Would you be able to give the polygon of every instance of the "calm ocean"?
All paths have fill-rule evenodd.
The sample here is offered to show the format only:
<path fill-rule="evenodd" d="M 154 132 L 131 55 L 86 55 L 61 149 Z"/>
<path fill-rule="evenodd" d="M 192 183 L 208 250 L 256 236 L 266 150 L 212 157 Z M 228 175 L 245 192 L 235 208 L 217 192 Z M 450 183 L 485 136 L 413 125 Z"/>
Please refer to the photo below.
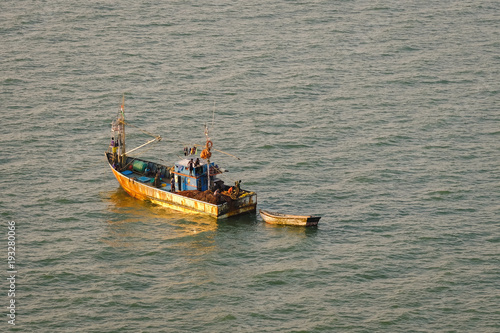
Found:
<path fill-rule="evenodd" d="M 0 2 L 0 219 L 0 280 L 0 331 L 48 332 L 500 332 L 500 1 L 400 1 L 339 0 L 269 1 L 130 1 L 50 1 L 4 0 Z M 228 184 L 241 179 L 243 188 L 258 192 L 258 208 L 323 216 L 317 229 L 269 226 L 256 213 L 222 221 L 179 213 L 131 198 L 118 185 L 102 156 L 110 141 L 110 124 L 118 110 L 124 93 L 127 122 L 163 137 L 162 142 L 140 156 L 172 164 L 187 146 L 204 142 L 203 124 L 209 123 L 215 148 L 241 158 L 216 153 L 212 160 L 230 171 L 223 177 Z M 8 268 L 8 223 L 15 221 L 15 264 Z M 150 139 L 142 133 L 129 127 L 127 147 L 133 148 Z M 9 296 L 9 276 L 15 268 L 15 296 Z M 14 313 L 7 307 L 15 300 Z"/>

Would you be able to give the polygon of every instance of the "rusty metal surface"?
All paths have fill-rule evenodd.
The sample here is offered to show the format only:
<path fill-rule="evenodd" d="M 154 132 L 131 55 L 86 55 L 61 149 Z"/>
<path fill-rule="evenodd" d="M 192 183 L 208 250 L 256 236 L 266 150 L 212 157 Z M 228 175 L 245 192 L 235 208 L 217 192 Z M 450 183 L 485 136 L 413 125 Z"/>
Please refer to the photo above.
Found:
<path fill-rule="evenodd" d="M 212 204 L 173 193 L 145 184 L 124 175 L 114 169 L 110 166 L 111 170 L 123 189 L 130 195 L 141 200 L 149 200 L 154 203 L 168 208 L 192 214 L 203 214 L 211 216 L 217 219 L 225 218 L 256 210 L 257 200 L 257 195 L 252 192 L 248 192 L 243 196 L 233 201 L 230 205 L 226 203 L 219 205 Z"/>

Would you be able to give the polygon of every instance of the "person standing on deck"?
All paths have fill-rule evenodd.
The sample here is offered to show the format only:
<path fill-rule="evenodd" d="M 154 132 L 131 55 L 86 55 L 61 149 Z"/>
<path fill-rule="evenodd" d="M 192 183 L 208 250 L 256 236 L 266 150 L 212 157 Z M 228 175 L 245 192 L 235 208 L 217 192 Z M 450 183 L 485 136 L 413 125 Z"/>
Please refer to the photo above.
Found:
<path fill-rule="evenodd" d="M 110 145 L 112 150 L 112 153 L 115 154 L 117 153 L 117 145 L 114 139 L 114 137 L 112 137 Z"/>
<path fill-rule="evenodd" d="M 188 163 L 189 171 L 189 175 L 191 176 L 193 175 L 194 163 L 193 159 L 191 159 Z"/>
<path fill-rule="evenodd" d="M 172 176 L 171 181 L 171 192 L 174 193 L 175 193 L 175 178 L 176 177 Z"/>
<path fill-rule="evenodd" d="M 160 175 L 160 171 L 158 170 L 155 177 L 154 182 L 154 186 L 158 188 L 160 187 L 160 182 L 161 184 L 160 178 L 161 180 Z"/>

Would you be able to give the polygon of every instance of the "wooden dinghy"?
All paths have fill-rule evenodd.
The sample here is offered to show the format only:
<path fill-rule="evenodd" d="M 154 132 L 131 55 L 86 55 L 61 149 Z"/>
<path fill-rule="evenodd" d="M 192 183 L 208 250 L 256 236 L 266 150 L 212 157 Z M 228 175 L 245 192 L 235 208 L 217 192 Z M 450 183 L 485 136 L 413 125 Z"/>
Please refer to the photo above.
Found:
<path fill-rule="evenodd" d="M 298 226 L 317 226 L 319 221 L 321 217 L 319 216 L 315 216 L 309 215 L 305 216 L 301 215 L 292 215 L 266 211 L 262 210 L 259 210 L 261 216 L 266 223 L 273 224 L 289 225 Z"/>

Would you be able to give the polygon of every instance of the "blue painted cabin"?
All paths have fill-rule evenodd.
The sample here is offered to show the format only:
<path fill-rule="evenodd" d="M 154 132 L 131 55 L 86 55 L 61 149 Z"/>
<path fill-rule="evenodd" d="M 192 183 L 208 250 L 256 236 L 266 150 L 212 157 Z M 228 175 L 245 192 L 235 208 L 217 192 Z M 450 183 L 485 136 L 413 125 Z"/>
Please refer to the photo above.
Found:
<path fill-rule="evenodd" d="M 205 191 L 208 189 L 207 170 L 207 165 L 205 161 L 201 161 L 201 165 L 193 169 L 193 172 L 190 176 L 188 164 L 189 160 L 188 159 L 184 159 L 175 163 L 174 171 L 176 186 L 176 190 L 179 191 L 194 190 Z M 212 184 L 219 182 L 219 181 L 215 176 L 220 173 L 212 161 L 210 164 L 210 179 Z"/>

